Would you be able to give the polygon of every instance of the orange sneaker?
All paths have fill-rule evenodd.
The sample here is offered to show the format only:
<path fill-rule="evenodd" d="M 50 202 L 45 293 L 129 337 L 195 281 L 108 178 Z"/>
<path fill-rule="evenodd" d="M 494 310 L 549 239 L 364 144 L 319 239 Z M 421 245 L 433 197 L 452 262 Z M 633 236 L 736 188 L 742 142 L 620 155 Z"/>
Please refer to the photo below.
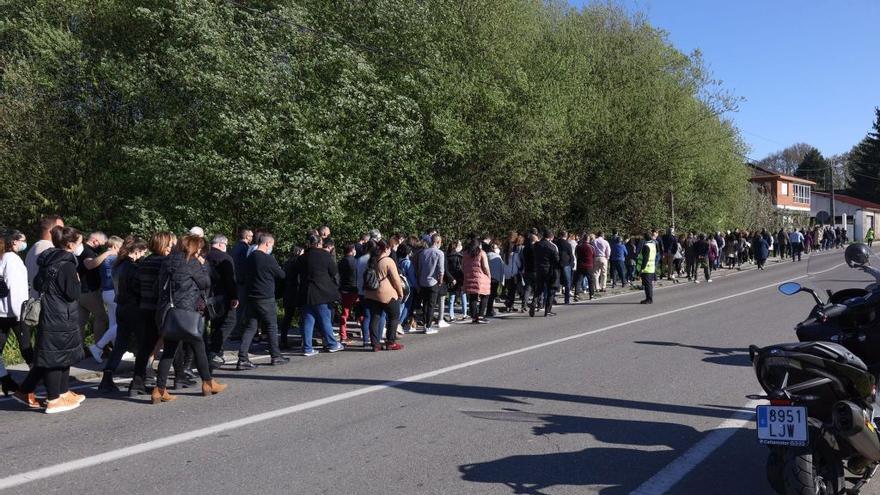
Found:
<path fill-rule="evenodd" d="M 61 397 L 65 397 L 71 400 L 73 400 L 80 404 L 85 401 L 86 397 L 84 395 L 75 393 L 75 392 L 68 390 L 68 391 L 62 394 L 61 393 Z"/>
<path fill-rule="evenodd" d="M 65 412 L 75 409 L 80 406 L 80 403 L 69 397 L 60 396 L 57 399 L 48 401 L 46 406 L 45 413 L 50 414 Z"/>

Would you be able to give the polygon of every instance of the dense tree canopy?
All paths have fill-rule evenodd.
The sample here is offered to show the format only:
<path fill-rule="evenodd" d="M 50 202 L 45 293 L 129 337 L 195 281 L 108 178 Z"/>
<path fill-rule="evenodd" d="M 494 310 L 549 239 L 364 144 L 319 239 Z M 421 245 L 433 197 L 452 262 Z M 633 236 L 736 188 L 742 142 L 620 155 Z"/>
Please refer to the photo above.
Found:
<path fill-rule="evenodd" d="M 850 177 L 849 189 L 853 195 L 872 201 L 880 203 L 880 108 L 875 108 L 876 117 L 873 126 L 873 130 L 867 134 L 865 138 L 850 151 L 848 164 Z"/>
<path fill-rule="evenodd" d="M 236 2 L 211 0 L 11 0 L 4 3 L 0 31 L 0 223 L 30 225 L 41 212 L 61 212 L 75 225 L 125 233 L 200 225 L 211 231 L 230 231 L 240 224 L 273 228 L 287 244 L 307 227 L 327 223 L 346 238 L 369 227 L 408 230 L 429 224 L 456 234 L 475 229 L 495 231 L 529 225 L 634 229 L 668 224 L 670 193 L 674 193 L 677 223 L 690 228 L 713 229 L 740 224 L 740 205 L 748 196 L 742 142 L 725 114 L 737 104 L 707 73 L 699 53 L 683 54 L 641 17 L 607 4 L 576 11 L 564 4 L 534 0 L 382 0 L 337 2 L 322 0 Z"/>
<path fill-rule="evenodd" d="M 816 182 L 816 189 L 823 191 L 829 191 L 831 178 L 829 170 L 829 163 L 817 148 L 810 148 L 797 168 L 794 175 L 806 179 Z"/>

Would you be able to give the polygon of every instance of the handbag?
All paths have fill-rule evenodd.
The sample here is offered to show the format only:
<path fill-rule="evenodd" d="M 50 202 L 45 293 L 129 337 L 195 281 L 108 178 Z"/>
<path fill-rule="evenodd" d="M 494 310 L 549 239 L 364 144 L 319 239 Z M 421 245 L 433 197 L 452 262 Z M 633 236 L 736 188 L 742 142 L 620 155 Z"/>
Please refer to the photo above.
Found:
<path fill-rule="evenodd" d="M 0 277 L 0 299 L 3 299 L 9 296 L 10 292 L 9 286 L 8 285 L 5 279 L 1 274 Z"/>
<path fill-rule="evenodd" d="M 48 273 L 49 275 L 44 284 L 38 296 L 29 298 L 22 304 L 21 313 L 21 324 L 31 327 L 37 327 L 40 320 L 42 300 L 49 288 L 50 284 L 57 276 L 58 270 L 54 268 L 50 268 Z"/>
<path fill-rule="evenodd" d="M 203 317 L 199 312 L 182 308 L 175 307 L 174 303 L 171 276 L 166 283 L 169 294 L 169 303 L 163 312 L 159 327 L 161 335 L 163 339 L 172 341 L 195 342 L 202 341 L 204 328 Z"/>

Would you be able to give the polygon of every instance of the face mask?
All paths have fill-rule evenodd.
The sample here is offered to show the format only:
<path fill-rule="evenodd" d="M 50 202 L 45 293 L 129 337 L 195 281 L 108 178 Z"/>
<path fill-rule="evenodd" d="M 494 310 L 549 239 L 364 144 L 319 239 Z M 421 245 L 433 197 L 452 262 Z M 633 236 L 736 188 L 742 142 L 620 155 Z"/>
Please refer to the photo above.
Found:
<path fill-rule="evenodd" d="M 18 252 L 23 252 L 27 249 L 28 245 L 27 242 L 22 242 L 19 247 Z"/>
<path fill-rule="evenodd" d="M 78 244 L 73 253 L 73 254 L 78 257 L 83 254 L 84 248 L 83 244 Z"/>
<path fill-rule="evenodd" d="M 458 246 L 455 248 L 455 252 L 458 253 L 462 251 L 462 247 Z"/>
<path fill-rule="evenodd" d="M 500 254 L 500 250 L 499 248 L 495 248 L 494 250 L 493 248 L 493 252 L 496 254 Z"/>
<path fill-rule="evenodd" d="M 268 250 L 266 252 L 267 255 L 271 255 L 273 250 L 273 248 L 268 248 Z"/>

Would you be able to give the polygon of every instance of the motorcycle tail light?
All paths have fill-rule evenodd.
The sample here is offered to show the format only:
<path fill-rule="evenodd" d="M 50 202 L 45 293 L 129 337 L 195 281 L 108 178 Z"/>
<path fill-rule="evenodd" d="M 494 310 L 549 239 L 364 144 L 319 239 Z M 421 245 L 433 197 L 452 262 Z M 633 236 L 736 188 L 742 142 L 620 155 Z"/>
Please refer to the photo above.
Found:
<path fill-rule="evenodd" d="M 774 406 L 790 406 L 794 405 L 793 401 L 785 399 L 770 399 L 770 404 Z"/>

